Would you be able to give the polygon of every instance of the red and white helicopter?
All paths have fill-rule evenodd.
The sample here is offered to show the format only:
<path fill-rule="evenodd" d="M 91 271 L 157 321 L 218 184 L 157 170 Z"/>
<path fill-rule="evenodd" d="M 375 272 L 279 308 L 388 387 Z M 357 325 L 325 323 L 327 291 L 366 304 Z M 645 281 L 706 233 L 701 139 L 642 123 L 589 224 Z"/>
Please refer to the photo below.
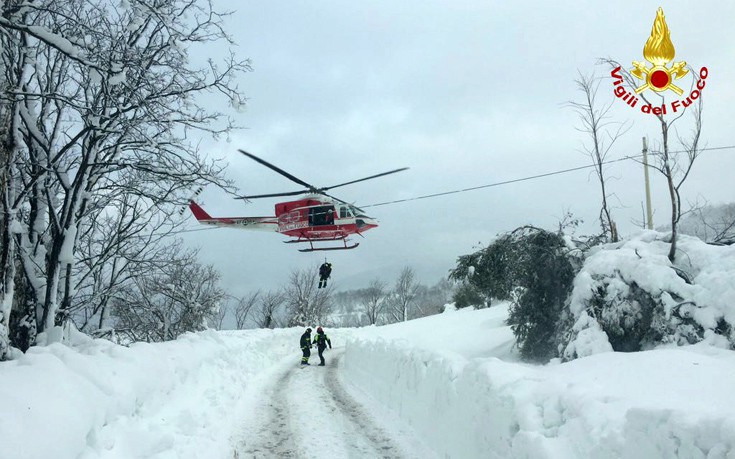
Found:
<path fill-rule="evenodd" d="M 339 187 L 403 171 L 409 168 L 402 168 L 339 184 L 320 188 L 313 186 L 258 157 L 242 150 L 238 151 L 300 185 L 304 186 L 306 190 L 238 197 L 237 199 L 250 199 L 300 195 L 306 193 L 301 199 L 275 204 L 275 216 L 267 217 L 212 217 L 194 201 L 190 201 L 189 207 L 200 224 L 253 230 L 277 232 L 293 238 L 285 243 L 309 243 L 309 248 L 298 250 L 302 252 L 355 249 L 360 243 L 348 244 L 347 236 L 354 234 L 361 234 L 378 226 L 377 220 L 366 215 L 362 209 L 330 195 L 326 191 Z M 315 247 L 314 243 L 323 241 L 342 241 L 344 246 L 328 247 Z"/>

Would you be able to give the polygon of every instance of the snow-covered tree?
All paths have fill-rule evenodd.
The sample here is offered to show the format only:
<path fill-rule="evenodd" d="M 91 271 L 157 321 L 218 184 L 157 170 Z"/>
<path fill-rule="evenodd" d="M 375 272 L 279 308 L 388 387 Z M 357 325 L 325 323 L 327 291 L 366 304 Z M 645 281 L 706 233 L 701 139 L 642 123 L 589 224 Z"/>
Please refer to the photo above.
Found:
<path fill-rule="evenodd" d="M 236 306 L 234 307 L 235 325 L 238 330 L 244 329 L 251 312 L 255 306 L 261 295 L 261 291 L 260 290 L 240 298 L 236 298 Z"/>
<path fill-rule="evenodd" d="M 207 328 L 207 319 L 216 314 L 225 298 L 225 293 L 219 286 L 219 273 L 210 265 L 202 265 L 197 260 L 195 251 L 184 251 L 180 245 L 171 246 L 169 256 L 152 265 L 150 270 L 137 276 L 123 286 L 112 301 L 115 327 L 118 334 L 125 335 L 132 341 L 166 341 L 175 339 L 185 332 L 203 330 Z"/>
<path fill-rule="evenodd" d="M 0 181 L 2 185 L 0 189 L 0 361 L 5 360 L 8 356 L 10 348 L 10 317 L 12 304 L 14 299 L 15 265 L 15 239 L 12 233 L 12 227 L 14 219 L 12 210 L 13 192 L 14 186 L 12 182 L 13 178 L 11 153 L 13 149 L 9 144 L 12 140 L 9 136 L 9 124 L 10 114 L 7 109 L 7 105 L 0 103 Z"/>
<path fill-rule="evenodd" d="M 213 107 L 240 106 L 244 100 L 234 81 L 250 68 L 247 60 L 239 61 L 231 53 L 220 67 L 211 60 L 202 66 L 193 65 L 188 53 L 194 47 L 230 41 L 222 28 L 221 17 L 207 0 L 132 0 L 124 2 L 73 0 L 62 2 L 43 0 L 28 2 L 9 0 L 1 4 L 0 21 L 5 80 L 0 99 L 10 117 L 5 145 L 10 148 L 11 178 L 2 183 L 7 215 L 13 215 L 23 224 L 15 238 L 23 272 L 21 289 L 30 291 L 20 308 L 30 310 L 39 333 L 67 319 L 72 312 L 79 274 L 76 249 L 89 216 L 103 214 L 114 216 L 121 195 L 134 194 L 141 206 L 120 223 L 150 219 L 147 215 L 174 204 L 183 204 L 193 188 L 206 183 L 228 186 L 220 177 L 222 166 L 201 159 L 191 133 L 198 131 L 219 135 L 233 128 L 231 120 Z M 220 94 L 220 100 L 203 103 L 199 94 Z"/>
<path fill-rule="evenodd" d="M 531 226 L 524 226 L 496 238 L 490 245 L 472 254 L 459 257 L 458 267 L 451 273 L 450 278 L 471 284 L 487 298 L 494 298 L 511 301 L 508 322 L 516 338 L 521 355 L 528 360 L 543 361 L 556 355 L 557 325 L 561 318 L 567 297 L 571 290 L 576 268 L 574 257 L 564 238 L 560 233 L 552 232 Z"/>
<path fill-rule="evenodd" d="M 681 233 L 697 237 L 708 243 L 715 244 L 730 245 L 735 243 L 735 202 L 730 204 L 714 205 L 707 205 L 699 207 L 686 214 L 682 219 L 680 223 L 680 229 Z"/>
<path fill-rule="evenodd" d="M 21 40 L 20 32 L 2 27 L 3 18 L 0 14 L 0 81 L 0 262 L 0 360 L 5 360 L 9 355 L 12 334 L 11 327 L 11 312 L 15 299 L 16 265 L 17 248 L 16 235 L 19 230 L 17 195 L 20 185 L 17 165 L 19 160 L 18 145 L 20 140 L 17 134 L 19 100 L 21 99 L 22 80 L 27 75 L 32 54 L 26 53 L 27 47 Z M 16 2 L 7 2 L 7 7 L 14 7 Z"/>
<path fill-rule="evenodd" d="M 331 309 L 332 285 L 325 288 L 318 288 L 318 268 L 301 270 L 293 270 L 290 274 L 289 280 L 284 289 L 284 294 L 288 317 L 287 322 L 288 326 L 314 325 L 319 324 L 324 325 Z"/>
<path fill-rule="evenodd" d="M 388 302 L 389 314 L 392 322 L 404 322 L 409 320 L 409 315 L 413 313 L 414 307 L 420 311 L 420 307 L 415 301 L 419 287 L 419 283 L 415 279 L 415 272 L 411 267 L 404 267 L 396 281 L 394 288 L 389 297 Z"/>
<path fill-rule="evenodd" d="M 361 302 L 368 325 L 374 325 L 378 323 L 384 311 L 387 292 L 387 284 L 379 279 L 375 279 L 371 280 L 369 287 L 365 290 L 361 296 Z"/>
<path fill-rule="evenodd" d="M 487 306 L 489 302 L 488 301 L 475 285 L 465 280 L 463 280 L 457 287 L 452 298 L 456 308 L 462 308 L 471 306 L 479 309 Z"/>
<path fill-rule="evenodd" d="M 442 278 L 435 284 L 431 286 L 420 284 L 416 296 L 416 305 L 414 318 L 429 316 L 442 312 L 445 305 L 449 302 L 453 295 L 454 291 L 454 286 L 448 279 Z"/>
<path fill-rule="evenodd" d="M 472 292 L 468 292 L 460 286 L 457 293 L 466 297 L 468 302 L 480 302 L 489 304 L 491 299 L 510 300 L 515 286 L 513 280 L 517 266 L 514 262 L 512 248 L 508 241 L 507 236 L 501 236 L 485 247 L 467 255 L 458 256 L 457 265 L 450 273 L 449 279 L 473 286 Z"/>
<path fill-rule="evenodd" d="M 269 291 L 259 296 L 253 318 L 256 325 L 260 328 L 275 328 L 279 322 L 279 314 L 285 300 L 283 292 L 279 291 Z"/>
<path fill-rule="evenodd" d="M 208 328 L 212 328 L 216 330 L 222 330 L 224 325 L 225 318 L 227 317 L 231 309 L 231 305 L 228 301 L 224 300 L 217 304 L 216 308 L 212 311 L 210 315 L 207 319 Z"/>
<path fill-rule="evenodd" d="M 677 249 L 678 224 L 683 214 L 681 190 L 692 169 L 695 162 L 701 153 L 700 138 L 702 130 L 702 96 L 690 101 L 689 107 L 683 106 L 678 114 L 667 119 L 663 114 L 653 113 L 660 129 L 660 142 L 650 153 L 653 159 L 651 166 L 662 174 L 666 180 L 671 206 L 670 220 L 671 230 L 670 250 L 668 257 L 671 262 L 675 261 Z M 680 119 L 690 112 L 692 116 L 692 125 L 690 135 L 687 139 L 677 135 L 680 149 L 673 148 L 670 134 L 675 132 L 675 127 Z M 615 61 L 605 58 L 606 63 L 619 74 L 622 81 L 632 88 L 637 86 L 632 74 Z M 690 91 L 696 90 L 697 80 L 703 76 L 689 66 L 688 70 L 693 76 Z M 658 97 L 652 105 L 656 107 L 666 103 L 665 93 L 656 93 L 653 97 Z M 652 104 L 645 92 L 638 95 L 646 104 Z"/>
<path fill-rule="evenodd" d="M 583 152 L 591 159 L 601 190 L 601 208 L 599 216 L 603 234 L 613 242 L 618 242 L 618 234 L 616 225 L 611 212 L 607 187 L 607 178 L 604 167 L 609 152 L 615 143 L 629 128 L 629 123 L 616 123 L 610 120 L 608 113 L 613 103 L 601 104 L 597 101 L 597 94 L 601 80 L 593 75 L 584 75 L 580 73 L 575 82 L 582 95 L 581 101 L 570 101 L 569 105 L 577 114 L 581 124 L 577 129 L 589 136 L 589 141 L 583 144 Z"/>
<path fill-rule="evenodd" d="M 660 243 L 667 233 L 641 233 L 622 244 L 602 245 L 589 255 L 576 279 L 564 319 L 560 324 L 560 357 L 569 360 L 589 355 L 606 349 L 622 352 L 634 352 L 649 349 L 662 344 L 688 345 L 705 340 L 718 346 L 735 348 L 735 321 L 730 313 L 732 303 L 730 297 L 732 282 L 726 281 L 733 271 L 733 247 L 711 247 L 694 237 L 681 234 L 681 249 L 688 257 L 682 257 L 673 265 L 668 259 L 666 246 Z"/>
<path fill-rule="evenodd" d="M 109 329 L 110 301 L 129 280 L 147 270 L 159 260 L 164 259 L 169 248 L 171 233 L 178 226 L 172 222 L 172 215 L 164 208 L 155 209 L 132 193 L 120 193 L 113 199 L 107 200 L 98 212 L 93 212 L 79 224 L 79 235 L 75 250 L 74 283 L 70 309 L 70 317 L 81 331 L 92 333 Z"/>

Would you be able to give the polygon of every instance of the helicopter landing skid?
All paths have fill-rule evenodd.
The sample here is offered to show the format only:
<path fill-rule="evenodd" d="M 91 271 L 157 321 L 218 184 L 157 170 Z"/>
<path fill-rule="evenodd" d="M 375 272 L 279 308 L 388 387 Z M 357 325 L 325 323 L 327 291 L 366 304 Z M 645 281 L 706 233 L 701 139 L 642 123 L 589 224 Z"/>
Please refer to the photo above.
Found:
<path fill-rule="evenodd" d="M 346 245 L 343 247 L 334 247 L 316 248 L 312 246 L 311 248 L 304 249 L 300 249 L 297 251 L 302 252 L 306 252 L 325 251 L 344 250 L 348 250 L 356 248 L 359 244 L 360 243 L 355 243 L 351 245 Z"/>
<path fill-rule="evenodd" d="M 328 241 L 343 240 L 347 238 L 347 235 L 341 235 L 339 236 L 323 238 L 310 238 L 300 237 L 297 239 L 288 240 L 283 242 L 288 244 L 292 243 L 317 242 L 324 241 Z"/>
<path fill-rule="evenodd" d="M 313 239 L 300 239 L 288 241 L 283 241 L 289 243 L 304 242 L 308 242 L 311 247 L 304 249 L 299 249 L 300 252 L 328 251 L 339 250 L 348 250 L 356 248 L 360 244 L 358 243 L 348 244 L 348 239 L 347 241 L 346 234 L 338 237 L 333 238 Z M 314 242 L 329 241 L 334 241 L 336 240 L 341 240 L 345 246 L 341 247 L 339 246 L 335 247 L 314 247 Z"/>

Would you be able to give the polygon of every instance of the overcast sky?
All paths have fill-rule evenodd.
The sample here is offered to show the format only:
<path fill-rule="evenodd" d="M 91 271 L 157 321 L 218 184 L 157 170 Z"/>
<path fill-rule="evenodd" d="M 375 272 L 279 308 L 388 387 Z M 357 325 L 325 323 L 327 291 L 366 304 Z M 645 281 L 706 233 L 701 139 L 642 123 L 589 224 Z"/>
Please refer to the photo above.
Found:
<path fill-rule="evenodd" d="M 735 75 L 734 4 L 730 2 L 498 2 L 466 0 L 296 1 L 250 1 L 214 0 L 217 9 L 236 11 L 225 25 L 238 45 L 238 56 L 251 58 L 254 70 L 239 83 L 250 99 L 246 109 L 235 116 L 245 129 L 220 142 L 203 139 L 202 150 L 229 161 L 227 176 L 235 181 L 243 193 L 253 194 L 297 190 L 298 186 L 238 153 L 240 147 L 317 186 L 327 186 L 401 167 L 410 167 L 409 171 L 334 190 L 339 198 L 365 205 L 505 181 L 590 164 L 579 149 L 587 137 L 575 129 L 580 123 L 565 101 L 582 99 L 573 82 L 579 72 L 609 77 L 609 68 L 595 64 L 599 57 L 611 57 L 629 68 L 632 60 L 643 61 L 642 49 L 650 34 L 657 7 L 663 6 L 678 61 L 710 69 L 703 96 L 705 106 L 702 138 L 709 148 L 734 145 Z M 463 193 L 365 209 L 381 222 L 379 228 L 367 232 L 356 250 L 302 254 L 281 235 L 224 229 L 186 233 L 185 239 L 201 249 L 202 260 L 215 265 L 223 273 L 223 284 L 235 294 L 283 285 L 292 269 L 316 266 L 326 257 L 333 263 L 333 284 L 340 289 L 366 286 L 376 276 L 392 283 L 402 266 L 412 266 L 425 284 L 432 284 L 454 266 L 458 255 L 470 253 L 496 235 L 527 223 L 553 229 L 566 209 L 585 221 L 580 233 L 599 232 L 600 191 L 596 178 L 585 170 Z M 684 201 L 706 200 L 714 204 L 735 201 L 735 149 L 704 152 L 683 189 Z M 630 160 L 608 166 L 614 216 L 622 236 L 636 231 L 644 195 L 642 165 Z M 611 121 L 632 123 L 632 127 L 610 152 L 611 159 L 640 154 L 643 135 L 655 143 L 660 134 L 654 119 L 615 100 Z M 198 199 L 211 216 L 273 215 L 274 198 L 245 203 L 209 188 Z M 655 225 L 665 224 L 670 211 L 664 179 L 656 172 L 651 175 Z M 612 79 L 602 81 L 598 98 L 601 103 L 613 102 Z M 688 134 L 692 124 L 688 116 L 676 122 L 681 136 Z M 223 50 L 213 48 L 207 55 L 218 56 Z"/>

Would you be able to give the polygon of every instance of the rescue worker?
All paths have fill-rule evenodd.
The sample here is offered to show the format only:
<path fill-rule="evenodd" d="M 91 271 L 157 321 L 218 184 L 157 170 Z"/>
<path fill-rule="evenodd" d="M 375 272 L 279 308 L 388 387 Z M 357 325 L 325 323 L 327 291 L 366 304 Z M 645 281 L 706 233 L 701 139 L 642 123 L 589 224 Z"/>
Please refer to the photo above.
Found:
<path fill-rule="evenodd" d="M 329 344 L 330 349 L 332 348 L 331 341 L 328 337 L 324 332 L 323 328 L 320 325 L 317 329 L 317 334 L 314 339 L 313 343 L 317 345 L 318 353 L 320 360 L 320 364 L 317 366 L 325 366 L 325 360 L 323 356 L 323 352 Z"/>
<path fill-rule="evenodd" d="M 300 345 L 302 350 L 303 356 L 302 355 L 301 365 L 310 365 L 308 362 L 310 355 L 310 350 L 312 346 L 311 339 L 311 334 L 312 330 L 311 328 L 307 328 L 304 334 L 302 334 L 300 341 Z"/>
<path fill-rule="evenodd" d="M 326 288 L 327 284 L 327 280 L 328 280 L 331 274 L 332 269 L 331 264 L 325 261 L 320 267 L 319 270 L 320 279 L 319 281 L 318 288 L 322 288 L 322 287 Z"/>

